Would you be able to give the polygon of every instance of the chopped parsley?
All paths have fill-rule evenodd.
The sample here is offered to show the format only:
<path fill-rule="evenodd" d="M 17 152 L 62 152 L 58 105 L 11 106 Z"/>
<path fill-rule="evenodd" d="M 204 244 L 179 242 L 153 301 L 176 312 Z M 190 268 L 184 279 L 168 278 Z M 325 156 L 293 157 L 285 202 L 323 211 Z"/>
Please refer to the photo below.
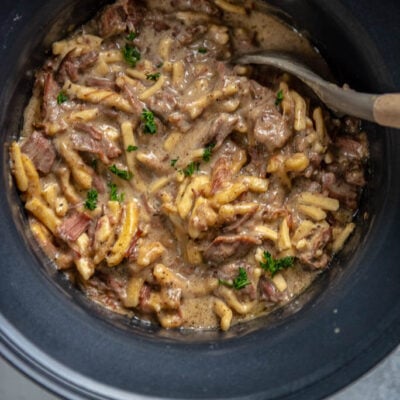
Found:
<path fill-rule="evenodd" d="M 155 123 L 154 116 L 154 115 L 150 110 L 144 109 L 143 109 L 142 113 L 141 118 L 144 123 L 144 133 L 151 134 L 155 134 L 157 131 L 157 127 Z"/>
<path fill-rule="evenodd" d="M 114 163 L 113 165 L 109 167 L 109 170 L 114 174 L 120 178 L 126 180 L 130 180 L 132 177 L 133 176 L 131 172 L 127 170 L 122 170 L 118 168 Z"/>
<path fill-rule="evenodd" d="M 146 74 L 146 79 L 148 80 L 157 81 L 160 77 L 160 72 L 158 72 L 156 73 L 151 74 L 151 73 Z"/>
<path fill-rule="evenodd" d="M 68 96 L 67 95 L 64 91 L 60 91 L 57 96 L 57 104 L 59 104 L 59 105 L 67 101 L 68 100 Z"/>
<path fill-rule="evenodd" d="M 87 198 L 84 204 L 84 207 L 90 210 L 94 210 L 97 207 L 98 193 L 95 189 L 92 189 L 87 192 Z"/>
<path fill-rule="evenodd" d="M 173 159 L 171 159 L 170 163 L 171 167 L 175 167 L 177 162 L 179 158 L 180 157 Z"/>
<path fill-rule="evenodd" d="M 126 194 L 122 193 L 118 194 L 117 185 L 114 183 L 109 183 L 108 186 L 110 190 L 110 200 L 112 201 L 123 202 L 125 195 Z"/>
<path fill-rule="evenodd" d="M 203 47 L 199 47 L 201 48 L 198 48 L 198 52 L 201 54 L 205 54 L 209 51 L 205 48 Z"/>
<path fill-rule="evenodd" d="M 127 152 L 132 152 L 138 150 L 138 147 L 133 145 L 128 145 L 127 150 Z"/>
<path fill-rule="evenodd" d="M 161 68 L 164 64 L 162 61 L 160 62 L 156 65 L 157 68 Z"/>
<path fill-rule="evenodd" d="M 126 36 L 126 40 L 131 41 L 132 41 L 137 37 L 137 33 L 132 31 Z"/>
<path fill-rule="evenodd" d="M 220 279 L 219 280 L 219 284 L 239 290 L 242 289 L 248 285 L 252 283 L 250 281 L 248 278 L 245 268 L 241 267 L 239 267 L 238 271 L 238 275 L 232 281 L 232 282 Z"/>
<path fill-rule="evenodd" d="M 137 48 L 128 44 L 126 44 L 122 49 L 122 53 L 125 61 L 132 67 L 135 67 L 137 62 L 141 59 L 141 55 Z"/>
<path fill-rule="evenodd" d="M 278 106 L 279 106 L 282 101 L 284 97 L 283 96 L 283 91 L 281 90 L 279 90 L 276 95 L 275 105 Z"/>
<path fill-rule="evenodd" d="M 191 162 L 191 163 L 187 165 L 187 167 L 183 169 L 183 171 L 184 175 L 188 177 L 189 176 L 193 175 L 193 173 L 199 170 L 200 164 L 199 162 Z"/>
<path fill-rule="evenodd" d="M 263 260 L 264 258 L 265 262 L 260 262 L 260 266 L 266 271 L 270 273 L 272 277 L 277 273 L 282 270 L 286 269 L 294 265 L 294 257 L 286 257 L 279 259 L 274 259 L 271 254 L 267 251 L 264 251 L 263 256 Z"/>
<path fill-rule="evenodd" d="M 215 147 L 215 143 L 212 143 L 205 147 L 202 157 L 205 162 L 209 162 L 210 161 L 213 149 Z"/>

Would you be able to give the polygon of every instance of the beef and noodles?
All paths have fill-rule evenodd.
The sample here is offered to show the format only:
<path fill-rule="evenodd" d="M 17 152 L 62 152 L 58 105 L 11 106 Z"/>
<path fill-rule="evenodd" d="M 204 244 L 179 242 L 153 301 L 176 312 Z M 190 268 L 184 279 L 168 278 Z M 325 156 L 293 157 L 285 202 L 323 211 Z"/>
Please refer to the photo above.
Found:
<path fill-rule="evenodd" d="M 95 18 L 61 41 L 53 43 L 51 56 L 37 72 L 32 96 L 26 108 L 21 137 L 10 145 L 11 169 L 27 213 L 31 232 L 47 256 L 93 301 L 112 311 L 168 328 L 229 329 L 232 325 L 266 314 L 291 301 L 308 287 L 317 275 L 326 268 L 356 227 L 353 221 L 364 182 L 364 168 L 368 155 L 367 140 L 356 119 L 335 117 L 289 75 L 256 67 L 231 65 L 232 55 L 264 49 L 276 49 L 303 54 L 305 58 L 323 64 L 323 60 L 305 38 L 267 12 L 265 6 L 254 1 L 202 0 L 139 1 L 121 0 L 104 8 Z"/>

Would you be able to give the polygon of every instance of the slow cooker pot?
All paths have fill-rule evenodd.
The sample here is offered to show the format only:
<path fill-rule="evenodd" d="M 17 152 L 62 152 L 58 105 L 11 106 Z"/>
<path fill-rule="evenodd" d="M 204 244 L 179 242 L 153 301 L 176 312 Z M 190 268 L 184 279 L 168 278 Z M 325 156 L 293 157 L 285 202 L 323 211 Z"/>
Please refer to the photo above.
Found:
<path fill-rule="evenodd" d="M 235 327 L 228 333 L 210 332 L 168 331 L 113 315 L 92 304 L 48 263 L 26 229 L 26 220 L 9 172 L 8 145 L 19 133 L 22 112 L 31 91 L 34 69 L 40 66 L 52 41 L 61 38 L 72 24 L 78 25 L 91 17 L 104 2 L 96 0 L 2 0 L 0 20 L 0 91 L 0 136 L 2 144 L 0 204 L 1 237 L 0 244 L 0 320 L 1 354 L 23 372 L 50 390 L 68 399 L 130 399 L 143 396 L 155 398 L 193 398 L 318 399 L 330 394 L 354 380 L 378 362 L 400 342 L 400 132 L 364 123 L 370 142 L 369 183 L 363 195 L 356 231 L 341 254 L 309 290 L 288 306 L 272 315 Z M 310 36 L 330 65 L 339 83 L 347 82 L 356 90 L 380 93 L 400 90 L 400 6 L 397 0 L 274 0 L 269 3 L 280 7 L 282 17 Z"/>

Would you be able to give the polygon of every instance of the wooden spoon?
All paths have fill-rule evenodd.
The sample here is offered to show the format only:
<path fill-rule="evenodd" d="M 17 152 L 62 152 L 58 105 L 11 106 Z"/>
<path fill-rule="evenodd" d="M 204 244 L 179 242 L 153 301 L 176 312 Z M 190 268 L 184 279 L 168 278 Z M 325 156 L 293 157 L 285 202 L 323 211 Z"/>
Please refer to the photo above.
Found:
<path fill-rule="evenodd" d="M 334 84 L 323 79 L 304 65 L 285 54 L 269 52 L 261 52 L 257 53 L 241 55 L 232 61 L 237 64 L 258 64 L 269 65 L 290 73 L 297 77 L 312 89 L 316 94 L 328 107 L 334 111 L 357 117 L 366 120 L 376 122 L 377 124 L 389 127 L 400 128 L 400 93 L 376 94 L 361 93 L 347 88 L 341 88 Z"/>

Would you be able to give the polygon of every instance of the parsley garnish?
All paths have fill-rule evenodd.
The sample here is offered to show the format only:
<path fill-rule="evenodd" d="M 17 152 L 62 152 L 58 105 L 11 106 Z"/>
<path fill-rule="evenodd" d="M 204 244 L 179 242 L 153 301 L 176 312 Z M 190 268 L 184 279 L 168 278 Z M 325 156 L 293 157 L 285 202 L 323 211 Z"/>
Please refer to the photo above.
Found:
<path fill-rule="evenodd" d="M 209 162 L 211 158 L 213 147 L 214 149 L 215 145 L 216 144 L 212 143 L 205 147 L 202 157 L 205 162 Z"/>
<path fill-rule="evenodd" d="M 131 41 L 132 41 L 137 37 L 137 33 L 132 31 L 133 32 L 131 32 L 126 36 L 126 40 Z"/>
<path fill-rule="evenodd" d="M 95 189 L 92 189 L 87 192 L 87 198 L 84 204 L 85 208 L 90 209 L 88 210 L 93 210 L 97 207 L 98 193 Z"/>
<path fill-rule="evenodd" d="M 122 170 L 118 168 L 114 163 L 113 165 L 109 167 L 109 170 L 117 176 L 125 180 L 130 180 L 132 177 L 133 176 L 131 172 L 126 170 Z"/>
<path fill-rule="evenodd" d="M 271 254 L 267 251 L 264 251 L 263 256 L 265 262 L 260 262 L 260 266 L 265 270 L 269 272 L 270 272 L 272 277 L 277 273 L 282 270 L 286 269 L 292 266 L 293 266 L 294 261 L 294 257 L 286 257 L 279 259 L 274 259 Z"/>
<path fill-rule="evenodd" d="M 205 54 L 209 51 L 205 48 L 203 47 L 199 47 L 201 48 L 198 48 L 198 52 L 202 54 Z"/>
<path fill-rule="evenodd" d="M 237 277 L 233 279 L 232 283 L 228 281 L 219 279 L 219 283 L 225 286 L 233 288 L 237 290 L 239 290 L 252 283 L 250 281 L 248 278 L 245 268 L 241 267 L 239 267 Z"/>
<path fill-rule="evenodd" d="M 283 91 L 281 90 L 279 90 L 276 95 L 275 105 L 278 106 L 279 106 L 283 99 Z"/>
<path fill-rule="evenodd" d="M 158 72 L 156 73 L 151 74 L 151 73 L 146 74 L 146 79 L 148 80 L 157 81 L 160 77 L 160 72 Z"/>
<path fill-rule="evenodd" d="M 127 150 L 127 152 L 132 152 L 138 150 L 138 147 L 133 145 L 128 145 Z"/>
<path fill-rule="evenodd" d="M 183 169 L 183 172 L 185 176 L 189 176 L 193 175 L 193 173 L 199 170 L 200 164 L 199 162 L 191 162 L 191 163 L 187 165 L 187 167 Z"/>
<path fill-rule="evenodd" d="M 110 190 L 110 200 L 114 201 L 123 202 L 125 195 L 124 193 L 118 194 L 117 185 L 114 183 L 109 183 L 108 186 Z"/>
<path fill-rule="evenodd" d="M 125 60 L 131 67 L 135 67 L 137 62 L 141 59 L 141 57 L 140 53 L 137 48 L 128 44 L 126 44 L 122 49 L 122 53 Z"/>
<path fill-rule="evenodd" d="M 162 67 L 164 63 L 163 62 L 159 62 L 156 66 L 157 68 L 161 68 Z"/>
<path fill-rule="evenodd" d="M 60 91 L 58 95 L 57 96 L 57 104 L 59 104 L 59 105 L 67 101 L 68 100 L 68 96 L 67 95 L 64 91 Z"/>
<path fill-rule="evenodd" d="M 173 159 L 171 159 L 170 163 L 171 167 L 175 167 L 177 162 L 179 158 L 180 157 Z"/>
<path fill-rule="evenodd" d="M 146 109 L 143 109 L 142 113 L 141 118 L 144 123 L 144 133 L 153 134 L 157 133 L 157 127 L 154 120 L 154 114 L 150 111 Z"/>

